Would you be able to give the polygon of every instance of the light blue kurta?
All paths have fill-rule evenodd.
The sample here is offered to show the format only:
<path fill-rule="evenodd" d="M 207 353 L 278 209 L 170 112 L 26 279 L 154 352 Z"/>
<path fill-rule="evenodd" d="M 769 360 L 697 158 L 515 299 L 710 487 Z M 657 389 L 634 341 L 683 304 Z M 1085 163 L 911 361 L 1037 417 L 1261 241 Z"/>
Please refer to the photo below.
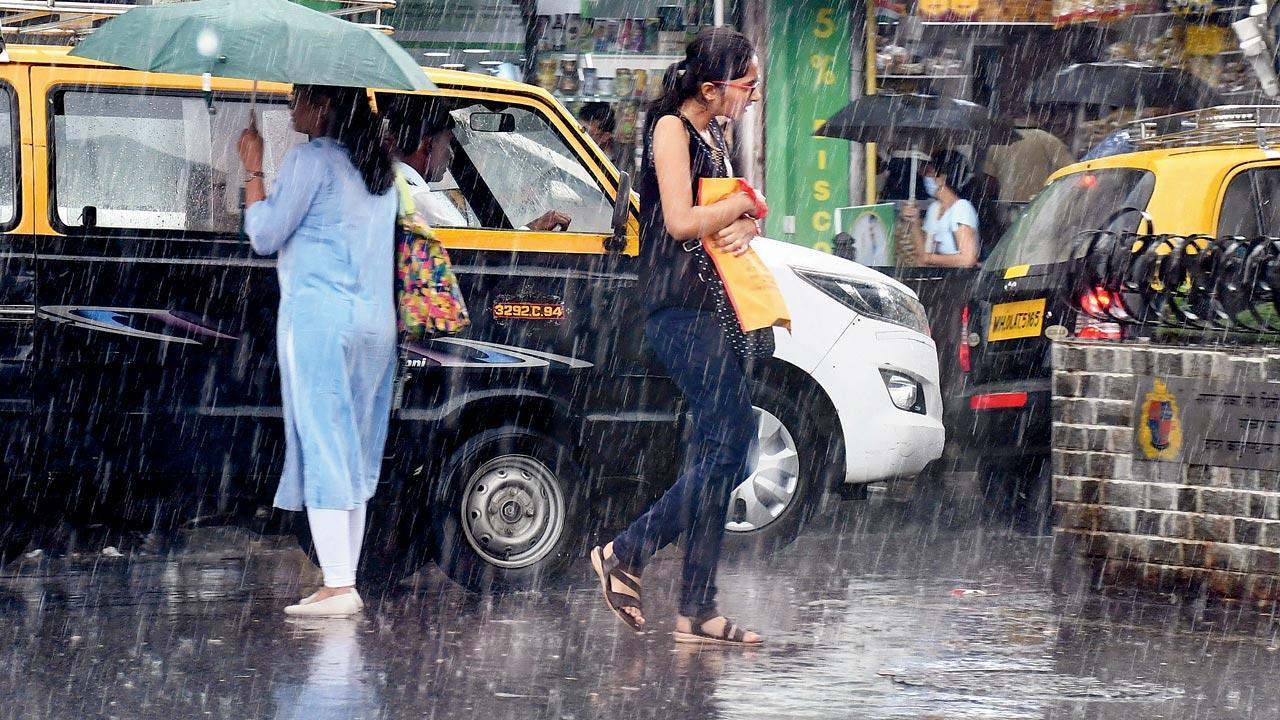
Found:
<path fill-rule="evenodd" d="M 287 456 L 274 503 L 284 510 L 315 508 L 349 510 L 369 499 L 375 491 L 388 428 L 397 342 L 393 282 L 394 225 L 398 206 L 394 189 L 380 196 L 370 194 L 342 144 L 327 137 L 290 149 L 267 199 L 248 208 L 244 224 L 254 250 L 260 254 L 279 253 L 277 268 L 281 295 L 277 329 Z"/>

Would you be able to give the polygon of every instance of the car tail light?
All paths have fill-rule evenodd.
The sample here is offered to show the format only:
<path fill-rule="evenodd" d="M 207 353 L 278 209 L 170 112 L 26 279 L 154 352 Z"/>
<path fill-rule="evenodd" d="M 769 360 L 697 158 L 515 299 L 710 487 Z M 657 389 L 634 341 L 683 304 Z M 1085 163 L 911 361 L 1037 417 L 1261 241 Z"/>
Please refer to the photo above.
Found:
<path fill-rule="evenodd" d="M 1082 311 L 1076 318 L 1075 336 L 1084 339 L 1122 340 L 1122 332 L 1119 324 L 1098 319 L 1099 316 L 1105 317 L 1109 309 L 1116 305 L 1117 300 L 1112 293 L 1104 288 L 1097 287 L 1082 294 L 1079 300 L 1079 306 Z"/>
<path fill-rule="evenodd" d="M 979 394 L 971 396 L 970 405 L 972 410 L 989 410 L 1019 408 L 1025 407 L 1028 400 L 1027 392 L 1006 392 L 1002 393 Z"/>
<path fill-rule="evenodd" d="M 971 369 L 971 358 L 969 342 L 970 329 L 969 331 L 970 311 L 968 305 L 964 305 L 962 309 L 960 321 L 961 326 L 957 352 L 958 352 L 958 363 L 962 372 L 969 372 Z"/>

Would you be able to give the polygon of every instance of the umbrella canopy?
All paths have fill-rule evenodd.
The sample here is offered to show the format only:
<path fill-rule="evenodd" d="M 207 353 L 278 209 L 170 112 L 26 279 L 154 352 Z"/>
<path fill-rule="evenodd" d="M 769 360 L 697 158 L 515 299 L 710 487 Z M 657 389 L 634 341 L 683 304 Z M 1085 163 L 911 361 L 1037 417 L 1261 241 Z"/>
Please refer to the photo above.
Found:
<path fill-rule="evenodd" d="M 386 35 L 285 0 L 202 0 L 135 8 L 104 24 L 72 51 L 73 56 L 93 59 L 137 70 L 290 83 L 413 90 L 434 89 L 433 85 L 410 55 Z"/>
<path fill-rule="evenodd" d="M 871 142 L 900 146 L 924 146 L 972 144 L 1005 144 L 1017 140 L 1016 129 L 1012 123 L 992 117 L 984 106 L 952 98 L 928 95 L 879 93 L 854 100 L 824 123 L 814 135 L 845 139 L 857 142 Z"/>
<path fill-rule="evenodd" d="M 1222 104 L 1218 93 L 1190 73 L 1179 69 L 1124 61 L 1107 61 L 1069 65 L 1036 81 L 1029 90 L 1029 99 L 1036 103 L 1056 103 L 1119 107 L 1158 107 L 1176 110 L 1190 110 Z"/>

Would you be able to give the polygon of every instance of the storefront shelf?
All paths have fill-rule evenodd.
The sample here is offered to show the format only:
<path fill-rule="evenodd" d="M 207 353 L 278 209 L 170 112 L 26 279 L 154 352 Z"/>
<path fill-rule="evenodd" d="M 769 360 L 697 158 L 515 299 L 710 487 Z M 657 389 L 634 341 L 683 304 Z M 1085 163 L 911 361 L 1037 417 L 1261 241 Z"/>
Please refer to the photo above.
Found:
<path fill-rule="evenodd" d="M 952 80 L 967 79 L 971 76 L 965 74 L 924 75 L 883 74 L 879 74 L 875 77 L 880 80 Z"/>

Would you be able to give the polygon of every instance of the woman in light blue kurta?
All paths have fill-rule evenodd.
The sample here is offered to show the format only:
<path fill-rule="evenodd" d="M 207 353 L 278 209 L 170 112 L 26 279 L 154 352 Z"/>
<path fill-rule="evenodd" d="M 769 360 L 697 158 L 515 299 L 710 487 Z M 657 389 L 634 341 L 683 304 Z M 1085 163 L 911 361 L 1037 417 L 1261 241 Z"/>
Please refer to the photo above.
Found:
<path fill-rule="evenodd" d="M 241 138 L 241 155 L 247 171 L 245 228 L 256 253 L 277 253 L 280 296 L 277 336 L 287 453 L 274 505 L 287 510 L 306 510 L 324 577 L 324 589 L 285 610 L 294 615 L 343 615 L 357 613 L 362 604 L 353 587 L 364 528 L 365 505 L 376 489 L 389 420 L 397 342 L 393 282 L 394 225 L 397 211 L 391 159 L 379 137 L 380 120 L 370 111 L 363 90 L 298 86 L 292 99 L 294 128 L 309 135 L 312 141 L 289 150 L 269 195 L 265 193 L 262 175 L 262 141 L 252 125 Z"/>

